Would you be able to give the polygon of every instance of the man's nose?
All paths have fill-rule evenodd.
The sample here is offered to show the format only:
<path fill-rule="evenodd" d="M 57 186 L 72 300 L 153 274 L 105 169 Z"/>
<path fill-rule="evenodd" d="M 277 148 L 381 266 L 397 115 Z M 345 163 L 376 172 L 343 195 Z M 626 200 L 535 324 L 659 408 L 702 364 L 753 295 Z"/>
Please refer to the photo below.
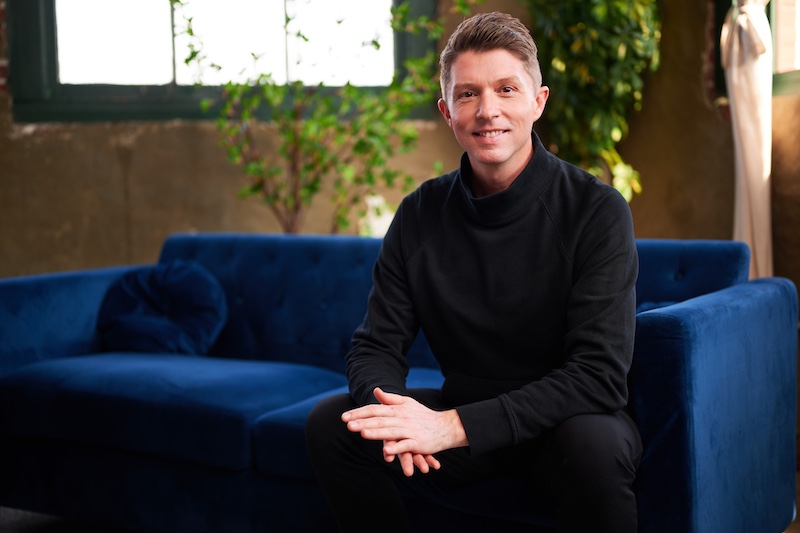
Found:
<path fill-rule="evenodd" d="M 477 112 L 477 117 L 483 119 L 490 119 L 499 115 L 500 105 L 500 99 L 494 92 L 486 92 L 481 95 Z"/>

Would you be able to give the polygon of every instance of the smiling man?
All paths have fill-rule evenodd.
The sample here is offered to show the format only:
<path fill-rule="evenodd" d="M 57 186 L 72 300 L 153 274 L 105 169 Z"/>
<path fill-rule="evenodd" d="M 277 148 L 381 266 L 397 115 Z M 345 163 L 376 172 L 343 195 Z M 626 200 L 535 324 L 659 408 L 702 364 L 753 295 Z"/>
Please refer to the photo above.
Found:
<path fill-rule="evenodd" d="M 499 12 L 469 17 L 454 31 L 440 57 L 442 94 L 438 108 L 464 150 L 459 169 L 425 183 L 403 201 L 386 236 L 374 270 L 374 285 L 363 324 L 355 331 L 347 362 L 350 394 L 327 398 L 315 407 L 307 422 L 308 449 L 319 481 L 343 531 L 406 531 L 407 525 L 401 491 L 446 501 L 455 487 L 492 476 L 517 475 L 559 498 L 558 531 L 633 533 L 637 530 L 636 502 L 632 487 L 642 448 L 638 430 L 625 411 L 635 325 L 635 287 L 638 265 L 630 211 L 624 199 L 611 187 L 547 152 L 532 127 L 544 111 L 550 90 L 542 84 L 535 42 L 521 21 Z M 446 378 L 442 390 L 406 388 L 406 353 L 421 327 Z"/>

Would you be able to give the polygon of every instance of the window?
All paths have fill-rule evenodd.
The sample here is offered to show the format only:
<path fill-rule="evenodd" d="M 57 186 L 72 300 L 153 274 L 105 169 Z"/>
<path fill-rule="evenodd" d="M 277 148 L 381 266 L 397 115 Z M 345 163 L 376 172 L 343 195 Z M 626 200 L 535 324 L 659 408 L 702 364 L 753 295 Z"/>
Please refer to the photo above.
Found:
<path fill-rule="evenodd" d="M 255 72 L 269 72 L 277 82 L 300 80 L 307 84 L 337 86 L 348 82 L 365 87 L 386 86 L 403 59 L 431 47 L 425 38 L 391 34 L 389 23 L 391 0 L 356 0 L 344 2 L 325 0 L 191 0 L 186 3 L 157 0 L 12 0 L 8 1 L 9 75 L 15 120 L 23 122 L 191 118 L 204 118 L 199 102 L 220 93 L 220 85 L 229 80 L 244 81 Z M 183 61 L 199 38 L 206 67 L 198 70 L 196 61 L 187 66 Z M 435 2 L 412 1 L 412 12 L 434 17 Z M 191 24 L 194 37 L 184 30 Z M 379 48 L 369 45 L 374 41 L 381 43 Z M 289 18 L 286 32 L 282 23 Z"/>
<path fill-rule="evenodd" d="M 773 87 L 773 95 L 800 94 L 800 35 L 800 0 L 771 0 L 767 11 L 770 22 L 773 41 L 773 58 L 774 64 Z M 719 46 L 719 39 L 723 23 L 730 8 L 736 4 L 736 0 L 713 0 L 713 18 L 715 34 L 714 51 L 714 64 L 713 81 L 716 92 L 715 96 L 723 96 L 727 93 L 724 71 L 722 67 Z"/>
<path fill-rule="evenodd" d="M 795 0 L 775 0 L 773 10 L 775 49 L 775 72 L 779 74 L 795 70 L 800 70 L 800 39 L 798 39 L 798 30 L 800 26 L 800 11 Z"/>
<path fill-rule="evenodd" d="M 800 94 L 800 0 L 772 0 L 771 5 L 770 15 L 774 44 L 775 75 L 773 79 L 773 93 L 777 95 L 784 94 Z"/>

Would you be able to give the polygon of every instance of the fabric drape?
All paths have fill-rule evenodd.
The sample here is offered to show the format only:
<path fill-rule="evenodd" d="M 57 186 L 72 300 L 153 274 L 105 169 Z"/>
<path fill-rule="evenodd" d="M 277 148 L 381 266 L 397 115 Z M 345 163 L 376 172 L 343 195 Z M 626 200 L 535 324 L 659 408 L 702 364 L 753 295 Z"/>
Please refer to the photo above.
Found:
<path fill-rule="evenodd" d="M 770 0 L 738 0 L 738 5 L 728 12 L 721 34 L 721 52 L 729 99 L 735 151 L 735 201 L 733 238 L 747 243 L 751 249 L 750 277 L 754 278 L 773 275 L 771 213 L 772 94 L 772 37 L 765 7 Z"/>

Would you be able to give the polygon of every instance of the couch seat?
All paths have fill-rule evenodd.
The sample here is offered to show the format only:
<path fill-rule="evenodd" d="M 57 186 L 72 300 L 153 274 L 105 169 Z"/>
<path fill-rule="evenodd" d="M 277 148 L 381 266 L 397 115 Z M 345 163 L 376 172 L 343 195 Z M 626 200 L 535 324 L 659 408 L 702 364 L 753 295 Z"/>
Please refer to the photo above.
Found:
<path fill-rule="evenodd" d="M 332 371 L 301 364 L 242 360 L 167 354 L 107 353 L 42 361 L 27 365 L 0 378 L 0 431 L 13 435 L 71 441 L 236 470 L 250 468 L 253 462 L 253 423 L 260 415 L 345 385 L 345 377 Z"/>
<path fill-rule="evenodd" d="M 324 397 L 336 393 L 347 393 L 348 389 L 346 385 L 338 389 L 310 397 L 300 402 L 264 414 L 256 421 L 254 435 L 255 441 L 256 467 L 265 475 L 314 480 L 314 474 L 307 456 L 305 441 L 305 423 L 307 416 L 316 403 Z M 407 378 L 407 388 L 441 388 L 443 381 L 442 373 L 438 369 L 422 368 L 412 368 Z"/>

